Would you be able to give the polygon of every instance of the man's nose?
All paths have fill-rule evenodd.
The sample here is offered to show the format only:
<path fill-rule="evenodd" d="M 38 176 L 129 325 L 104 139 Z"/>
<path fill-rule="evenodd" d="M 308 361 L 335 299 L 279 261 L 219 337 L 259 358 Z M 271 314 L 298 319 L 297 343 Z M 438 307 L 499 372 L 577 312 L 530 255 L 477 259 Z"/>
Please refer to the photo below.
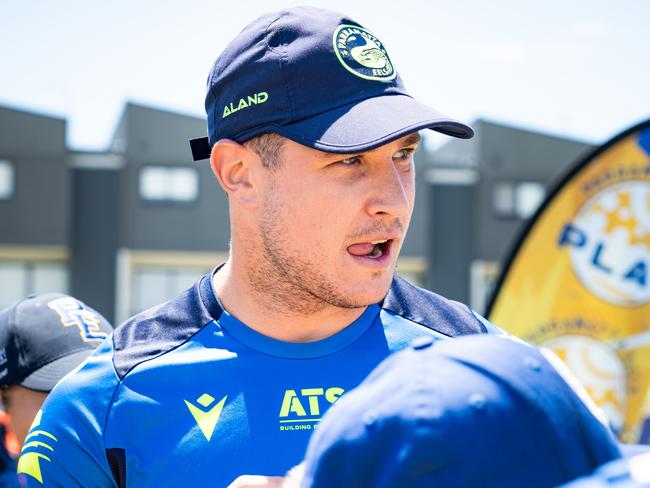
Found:
<path fill-rule="evenodd" d="M 391 160 L 390 164 L 382 165 L 381 169 L 376 170 L 378 173 L 373 181 L 373 195 L 368 205 L 368 213 L 371 215 L 383 214 L 395 217 L 404 217 L 408 215 L 411 207 L 412 179 L 412 173 L 405 174 L 399 171 L 395 166 Z"/>

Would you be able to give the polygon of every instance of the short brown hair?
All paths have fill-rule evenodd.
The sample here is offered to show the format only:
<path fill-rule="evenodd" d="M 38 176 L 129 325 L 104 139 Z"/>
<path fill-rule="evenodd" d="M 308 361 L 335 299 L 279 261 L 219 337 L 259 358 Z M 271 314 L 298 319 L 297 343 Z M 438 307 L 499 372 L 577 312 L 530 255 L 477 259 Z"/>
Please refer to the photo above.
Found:
<path fill-rule="evenodd" d="M 244 142 L 243 145 L 257 154 L 260 158 L 264 167 L 272 171 L 279 168 L 282 160 L 282 151 L 284 143 L 284 138 L 278 134 L 270 132 L 258 135 Z"/>

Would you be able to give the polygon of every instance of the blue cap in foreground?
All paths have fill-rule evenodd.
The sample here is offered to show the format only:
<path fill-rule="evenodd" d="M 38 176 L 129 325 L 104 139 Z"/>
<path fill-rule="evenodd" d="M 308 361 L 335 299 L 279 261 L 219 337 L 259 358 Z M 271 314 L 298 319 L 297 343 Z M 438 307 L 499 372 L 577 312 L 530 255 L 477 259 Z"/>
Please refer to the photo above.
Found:
<path fill-rule="evenodd" d="M 590 411 L 553 367 L 537 349 L 512 339 L 485 335 L 476 335 L 438 342 L 430 346 L 420 343 L 415 347 L 395 354 L 380 364 L 360 386 L 343 396 L 323 418 L 308 447 L 303 486 L 316 487 L 343 486 L 383 487 L 453 486 L 458 487 L 552 487 L 589 473 L 596 467 L 621 455 L 613 435 Z"/>
<path fill-rule="evenodd" d="M 470 127 L 416 101 L 408 95 L 383 43 L 378 37 L 347 16 L 332 11 L 310 7 L 297 7 L 262 16 L 247 26 L 226 48 L 216 61 L 209 75 L 205 106 L 207 114 L 208 137 L 190 140 L 194 160 L 209 158 L 211 147 L 219 140 L 225 138 L 243 142 L 261 133 L 274 132 L 303 145 L 328 152 L 347 153 L 370 150 L 410 133 L 426 128 L 460 138 L 470 138 L 474 134 Z"/>

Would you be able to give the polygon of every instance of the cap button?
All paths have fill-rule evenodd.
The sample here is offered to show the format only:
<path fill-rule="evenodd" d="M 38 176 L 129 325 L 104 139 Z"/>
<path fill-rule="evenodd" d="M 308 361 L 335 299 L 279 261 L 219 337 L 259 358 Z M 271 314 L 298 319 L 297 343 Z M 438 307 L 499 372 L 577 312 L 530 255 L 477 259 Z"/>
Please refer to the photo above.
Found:
<path fill-rule="evenodd" d="M 433 345 L 434 341 L 433 337 L 427 336 L 422 336 L 415 339 L 411 342 L 411 347 L 414 349 L 418 350 L 427 348 Z"/>

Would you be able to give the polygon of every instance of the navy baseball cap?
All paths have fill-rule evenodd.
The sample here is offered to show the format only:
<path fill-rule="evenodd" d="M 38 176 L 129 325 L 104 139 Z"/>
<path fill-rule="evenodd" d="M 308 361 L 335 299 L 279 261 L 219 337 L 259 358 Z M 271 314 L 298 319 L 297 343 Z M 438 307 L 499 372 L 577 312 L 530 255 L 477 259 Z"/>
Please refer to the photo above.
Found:
<path fill-rule="evenodd" d="M 219 140 L 227 138 L 241 143 L 261 133 L 274 132 L 303 145 L 326 152 L 347 153 L 370 150 L 410 133 L 426 128 L 460 138 L 471 138 L 474 132 L 470 127 L 414 100 L 407 92 L 382 41 L 370 31 L 343 14 L 313 7 L 297 7 L 264 15 L 247 26 L 225 49 L 217 59 L 208 77 L 205 105 L 207 115 L 208 137 L 190 140 L 194 160 L 210 158 L 211 147 Z"/>
<path fill-rule="evenodd" d="M 0 386 L 20 385 L 34 390 L 49 392 L 59 380 L 86 359 L 99 344 L 112 333 L 112 327 L 102 315 L 71 296 L 59 293 L 49 293 L 38 295 L 32 295 L 16 303 L 0 312 Z"/>
<path fill-rule="evenodd" d="M 450 340 L 422 339 L 413 347 L 390 356 L 379 365 L 360 386 L 344 395 L 324 416 L 309 443 L 302 486 L 317 487 L 341 486 L 386 487 L 452 486 L 457 487 L 552 487 L 589 473 L 598 466 L 621 456 L 617 443 L 610 430 L 596 418 L 539 350 L 515 339 L 486 335 L 473 335 Z"/>

